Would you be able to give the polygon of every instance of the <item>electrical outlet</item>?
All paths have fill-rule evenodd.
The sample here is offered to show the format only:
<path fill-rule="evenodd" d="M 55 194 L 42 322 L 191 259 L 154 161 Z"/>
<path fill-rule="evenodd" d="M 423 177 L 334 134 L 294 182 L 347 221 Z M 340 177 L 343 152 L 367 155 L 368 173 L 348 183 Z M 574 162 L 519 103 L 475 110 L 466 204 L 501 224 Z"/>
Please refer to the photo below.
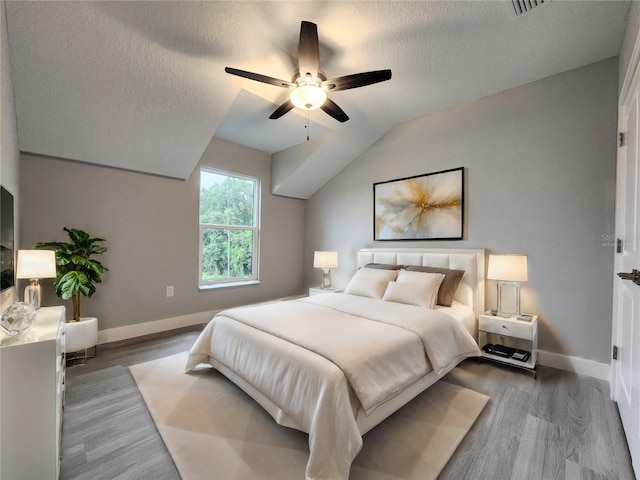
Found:
<path fill-rule="evenodd" d="M 174 287 L 172 286 L 167 286 L 166 289 L 166 297 L 173 297 L 174 293 Z"/>

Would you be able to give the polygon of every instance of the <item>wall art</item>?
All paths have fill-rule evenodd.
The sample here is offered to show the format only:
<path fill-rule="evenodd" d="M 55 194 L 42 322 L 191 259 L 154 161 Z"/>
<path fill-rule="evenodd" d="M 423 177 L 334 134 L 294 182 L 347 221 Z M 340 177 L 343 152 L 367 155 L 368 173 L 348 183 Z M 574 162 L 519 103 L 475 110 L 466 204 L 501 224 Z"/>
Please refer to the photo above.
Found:
<path fill-rule="evenodd" d="M 464 168 L 458 168 L 373 184 L 374 210 L 374 241 L 409 240 L 461 240 L 463 236 L 463 219 L 464 203 L 463 178 Z"/>

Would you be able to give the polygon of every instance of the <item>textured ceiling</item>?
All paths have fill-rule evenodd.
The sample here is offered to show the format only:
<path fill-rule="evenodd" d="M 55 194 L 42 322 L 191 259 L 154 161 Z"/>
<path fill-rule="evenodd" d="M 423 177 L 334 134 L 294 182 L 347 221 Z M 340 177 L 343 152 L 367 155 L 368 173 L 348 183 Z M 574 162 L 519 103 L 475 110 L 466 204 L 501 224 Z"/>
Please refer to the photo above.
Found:
<path fill-rule="evenodd" d="M 272 192 L 300 198 L 307 198 L 397 124 L 619 54 L 629 3 L 614 1 L 549 1 L 525 15 L 515 16 L 511 0 L 505 1 L 335 2 L 206 2 L 6 1 L 7 21 L 20 150 L 29 152 L 177 178 L 188 178 L 213 136 L 273 153 L 274 170 Z M 267 116 L 286 99 L 286 90 L 225 74 L 225 65 L 288 80 L 295 69 L 301 19 L 318 23 L 321 67 L 329 78 L 365 71 L 390 68 L 394 77 L 388 82 L 330 94 L 352 119 L 342 125 L 319 110 L 309 113 L 309 129 L 305 113 L 294 110 L 275 122 Z"/>

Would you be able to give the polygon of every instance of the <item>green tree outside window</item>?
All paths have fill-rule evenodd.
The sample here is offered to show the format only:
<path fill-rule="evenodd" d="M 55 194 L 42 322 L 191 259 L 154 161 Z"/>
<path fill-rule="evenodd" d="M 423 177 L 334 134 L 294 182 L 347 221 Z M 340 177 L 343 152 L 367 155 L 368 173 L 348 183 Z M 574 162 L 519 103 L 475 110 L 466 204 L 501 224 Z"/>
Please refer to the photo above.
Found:
<path fill-rule="evenodd" d="M 257 279 L 257 269 L 255 264 L 258 236 L 257 220 L 259 183 L 257 179 L 232 175 L 227 173 L 203 168 L 201 172 L 200 206 L 199 217 L 201 237 L 201 252 L 200 285 L 234 281 L 245 281 L 249 279 Z"/>

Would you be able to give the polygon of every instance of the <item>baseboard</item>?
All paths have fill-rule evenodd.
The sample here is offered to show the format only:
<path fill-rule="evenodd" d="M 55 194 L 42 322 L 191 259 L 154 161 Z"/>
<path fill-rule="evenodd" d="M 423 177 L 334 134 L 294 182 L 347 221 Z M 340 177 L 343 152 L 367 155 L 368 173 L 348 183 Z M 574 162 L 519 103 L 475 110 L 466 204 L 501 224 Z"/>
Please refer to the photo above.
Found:
<path fill-rule="evenodd" d="M 98 344 L 108 343 L 166 331 L 188 326 L 208 323 L 211 318 L 219 311 L 206 311 L 182 316 L 169 318 L 102 330 L 98 331 Z"/>
<path fill-rule="evenodd" d="M 181 316 L 168 318 L 104 330 L 99 330 L 98 335 L 98 344 L 108 343 L 166 331 L 189 326 L 208 323 L 214 315 L 222 311 L 220 309 Z M 268 303 L 302 297 L 304 295 L 294 295 L 258 303 Z"/>
<path fill-rule="evenodd" d="M 98 331 L 98 344 L 113 342 L 166 331 L 183 327 L 208 323 L 211 318 L 221 310 L 215 310 L 158 320 Z M 610 365 L 591 360 L 542 350 L 538 350 L 538 364 L 609 381 L 610 371 Z M 270 301 L 277 301 L 294 298 L 299 298 L 299 295 Z"/>
<path fill-rule="evenodd" d="M 550 352 L 542 350 L 538 350 L 538 364 L 547 366 L 604 380 L 608 382 L 610 379 L 610 365 L 583 358 Z"/>

